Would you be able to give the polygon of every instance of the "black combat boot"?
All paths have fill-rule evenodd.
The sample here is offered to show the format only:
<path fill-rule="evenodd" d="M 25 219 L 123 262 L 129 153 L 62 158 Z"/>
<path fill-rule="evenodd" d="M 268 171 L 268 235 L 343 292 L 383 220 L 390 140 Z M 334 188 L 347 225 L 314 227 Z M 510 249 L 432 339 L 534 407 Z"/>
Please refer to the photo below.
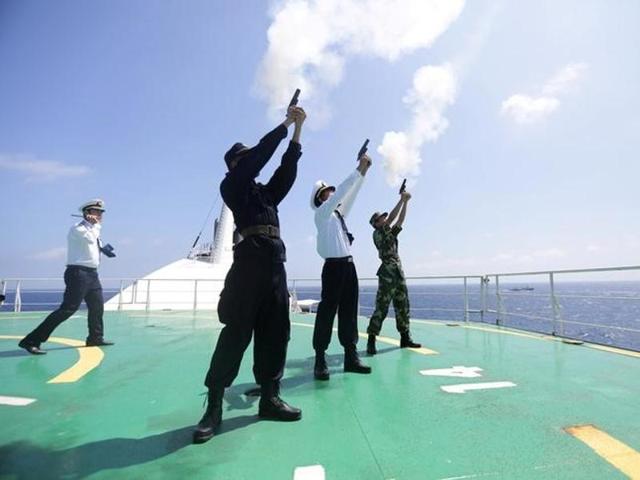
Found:
<path fill-rule="evenodd" d="M 400 348 L 420 348 L 421 344 L 414 342 L 411 338 L 409 331 L 405 332 L 402 332 L 401 335 Z"/>
<path fill-rule="evenodd" d="M 368 338 L 366 351 L 368 355 L 373 355 L 377 354 L 376 343 L 375 345 L 376 340 L 376 336 L 369 333 Z"/>
<path fill-rule="evenodd" d="M 262 418 L 281 421 L 296 421 L 301 419 L 301 410 L 289 405 L 279 397 L 279 383 L 275 382 L 269 382 L 261 386 L 261 396 L 259 404 L 259 416 Z"/>
<path fill-rule="evenodd" d="M 356 350 L 354 345 L 353 347 L 345 349 L 344 364 L 344 371 L 354 373 L 367 374 L 371 373 L 371 367 L 365 365 L 361 362 L 358 354 Z"/>
<path fill-rule="evenodd" d="M 203 443 L 212 438 L 217 431 L 221 423 L 224 389 L 210 389 L 208 393 L 206 410 L 203 416 L 193 433 L 193 443 L 198 444 Z"/>
<path fill-rule="evenodd" d="M 22 339 L 19 343 L 19 347 L 23 348 L 24 349 L 31 354 L 36 355 L 43 355 L 47 353 L 46 351 L 40 349 L 40 345 L 36 345 L 29 342 L 28 342 L 26 338 Z"/>
<path fill-rule="evenodd" d="M 317 351 L 316 354 L 314 369 L 314 378 L 317 380 L 327 381 L 330 377 L 329 370 L 326 361 L 324 352 Z"/>

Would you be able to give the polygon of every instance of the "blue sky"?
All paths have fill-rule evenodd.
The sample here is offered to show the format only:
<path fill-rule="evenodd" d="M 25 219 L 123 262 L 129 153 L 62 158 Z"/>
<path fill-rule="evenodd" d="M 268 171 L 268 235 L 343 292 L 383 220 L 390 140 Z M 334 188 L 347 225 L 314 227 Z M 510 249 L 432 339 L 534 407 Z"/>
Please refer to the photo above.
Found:
<path fill-rule="evenodd" d="M 308 200 L 312 183 L 320 178 L 336 184 L 356 166 L 354 157 L 364 137 L 371 137 L 373 164 L 348 222 L 356 238 L 354 251 L 360 276 L 373 276 L 378 264 L 367 221 L 372 211 L 392 208 L 398 189 L 388 183 L 382 155 L 375 151 L 389 131 L 408 132 L 421 122 L 411 109 L 421 105 L 403 102 L 421 67 L 454 65 L 455 91 L 435 113 L 430 110 L 441 97 L 431 96 L 425 115 L 435 115 L 447 125 L 434 139 L 419 142 L 420 174 L 413 174 L 412 198 L 400 248 L 408 275 L 479 273 L 637 264 L 640 245 L 638 194 L 640 132 L 640 31 L 640 3 L 633 1 L 569 1 L 461 2 L 455 18 L 425 46 L 413 46 L 391 60 L 395 39 L 383 37 L 376 47 L 354 46 L 367 27 L 351 32 L 353 39 L 331 47 L 340 57 L 342 72 L 326 84 L 317 84 L 309 101 L 309 124 L 302 136 L 303 152 L 297 181 L 280 210 L 283 235 L 288 247 L 290 277 L 319 277 L 321 262 L 315 252 L 313 219 Z M 292 37 L 283 49 L 297 52 L 314 33 L 309 25 L 286 25 L 288 3 L 191 1 L 187 2 L 59 1 L 4 0 L 0 5 L 0 276 L 59 276 L 64 266 L 65 235 L 79 203 L 99 195 L 109 204 L 102 237 L 117 247 L 118 258 L 101 266 L 103 277 L 138 277 L 186 254 L 218 192 L 225 170 L 221 155 L 235 141 L 254 143 L 277 122 L 261 87 L 261 62 L 277 45 L 268 42 L 267 31 L 279 19 Z M 279 160 L 277 155 L 260 178 L 266 180 Z"/>

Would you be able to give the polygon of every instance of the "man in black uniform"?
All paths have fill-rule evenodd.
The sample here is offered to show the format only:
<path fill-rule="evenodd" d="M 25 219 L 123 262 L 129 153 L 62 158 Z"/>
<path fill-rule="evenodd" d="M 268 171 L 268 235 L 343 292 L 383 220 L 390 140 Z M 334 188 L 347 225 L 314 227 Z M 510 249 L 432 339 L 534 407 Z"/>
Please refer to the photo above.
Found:
<path fill-rule="evenodd" d="M 254 376 L 261 389 L 258 416 L 274 420 L 293 421 L 301 419 L 301 411 L 290 406 L 279 397 L 279 388 L 285 364 L 290 331 L 289 298 L 284 264 L 286 260 L 284 243 L 280 240 L 277 207 L 292 187 L 297 173 L 297 162 L 301 155 L 300 134 L 306 115 L 302 107 L 289 107 L 285 121 L 261 139 L 257 146 L 249 148 L 238 142 L 224 155 L 229 171 L 220 186 L 222 197 L 233 213 L 235 224 L 243 239 L 235 246 L 233 263 L 227 275 L 218 306 L 219 319 L 225 326 L 220 333 L 205 382 L 208 389 L 208 403 L 206 411 L 193 433 L 194 443 L 204 443 L 214 435 L 221 422 L 224 389 L 230 386 L 238 373 L 243 355 L 254 333 Z M 282 158 L 282 162 L 266 185 L 256 183 L 255 179 L 287 134 L 287 128 L 295 123 L 293 138 Z"/>

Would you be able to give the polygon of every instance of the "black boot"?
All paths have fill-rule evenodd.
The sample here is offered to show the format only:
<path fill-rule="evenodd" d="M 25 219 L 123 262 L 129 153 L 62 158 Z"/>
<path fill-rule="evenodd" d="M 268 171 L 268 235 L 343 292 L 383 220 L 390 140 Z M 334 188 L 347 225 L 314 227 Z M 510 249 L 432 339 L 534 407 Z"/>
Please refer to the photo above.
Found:
<path fill-rule="evenodd" d="M 314 378 L 317 380 L 327 381 L 330 377 L 329 370 L 326 361 L 324 352 L 317 351 L 316 354 L 314 370 Z"/>
<path fill-rule="evenodd" d="M 29 342 L 26 339 L 22 339 L 19 343 L 19 347 L 23 348 L 24 349 L 31 354 L 36 355 L 43 355 L 47 353 L 46 351 L 40 349 L 40 345 L 36 345 Z"/>
<path fill-rule="evenodd" d="M 262 418 L 281 421 L 296 421 L 301 419 L 301 410 L 291 406 L 281 399 L 279 395 L 279 384 L 276 382 L 270 382 L 261 386 L 261 396 L 259 404 L 259 416 Z"/>
<path fill-rule="evenodd" d="M 369 334 L 368 338 L 366 351 L 368 355 L 373 355 L 377 354 L 376 343 L 375 345 L 376 340 L 376 336 L 371 334 Z"/>
<path fill-rule="evenodd" d="M 208 393 L 207 404 L 207 408 L 203 416 L 193 433 L 193 443 L 198 444 L 203 443 L 212 438 L 217 431 L 221 423 L 222 411 L 222 404 L 224 392 L 224 389 L 210 389 Z"/>
<path fill-rule="evenodd" d="M 371 373 L 371 367 L 362 364 L 355 348 L 355 346 L 352 348 L 345 349 L 344 364 L 344 371 L 363 374 L 367 374 Z"/>
<path fill-rule="evenodd" d="M 114 345 L 114 342 L 109 341 L 102 339 L 104 338 L 98 339 L 93 339 L 87 338 L 85 343 L 87 347 L 96 346 L 107 346 Z"/>
<path fill-rule="evenodd" d="M 421 344 L 414 342 L 411 338 L 409 331 L 405 332 L 402 332 L 401 335 L 400 348 L 420 348 Z"/>

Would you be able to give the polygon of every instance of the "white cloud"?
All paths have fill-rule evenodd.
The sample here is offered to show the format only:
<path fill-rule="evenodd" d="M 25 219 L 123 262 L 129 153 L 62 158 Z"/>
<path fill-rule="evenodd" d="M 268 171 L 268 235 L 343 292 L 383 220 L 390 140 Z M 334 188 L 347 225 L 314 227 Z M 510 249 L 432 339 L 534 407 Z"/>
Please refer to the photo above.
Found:
<path fill-rule="evenodd" d="M 64 258 L 67 250 L 66 247 L 55 247 L 50 249 L 32 254 L 27 256 L 28 259 L 35 260 L 56 260 Z"/>
<path fill-rule="evenodd" d="M 532 123 L 542 119 L 554 111 L 555 111 L 559 104 L 559 100 L 552 97 L 536 97 L 536 98 L 521 94 L 517 94 L 510 97 L 502 103 L 502 113 L 512 118 L 518 123 Z"/>
<path fill-rule="evenodd" d="M 554 75 L 544 86 L 542 90 L 542 95 L 553 96 L 562 94 L 570 90 L 575 84 L 584 74 L 588 68 L 587 63 L 570 63 Z"/>
<path fill-rule="evenodd" d="M 405 132 L 390 131 L 385 133 L 382 143 L 377 149 L 378 153 L 383 156 L 383 165 L 385 169 L 388 183 L 392 185 L 398 185 L 403 177 L 414 177 L 420 174 L 420 165 L 422 161 L 420 154 L 421 147 L 426 142 L 434 142 L 444 133 L 448 126 L 448 121 L 444 116 L 444 111 L 455 101 L 456 93 L 456 75 L 453 68 L 449 63 L 439 66 L 423 66 L 415 72 L 412 86 L 407 92 L 402 101 L 411 109 L 413 115 L 409 129 Z"/>
<path fill-rule="evenodd" d="M 301 88 L 306 110 L 312 112 L 310 119 L 320 124 L 330 116 L 327 101 L 328 91 L 339 84 L 342 79 L 345 64 L 351 56 L 371 56 L 391 61 L 422 48 L 429 47 L 459 16 L 464 6 L 464 0 L 284 0 L 279 2 L 273 12 L 273 21 L 267 32 L 268 46 L 257 73 L 255 85 L 257 93 L 268 102 L 271 114 L 275 114 L 284 108 L 295 88 Z"/>
<path fill-rule="evenodd" d="M 512 95 L 502 102 L 501 113 L 513 119 L 516 123 L 523 124 L 528 124 L 540 121 L 547 117 L 559 107 L 560 103 L 559 97 L 570 91 L 584 74 L 588 67 L 587 63 L 570 63 L 564 67 L 549 79 L 542 88 L 540 94 L 534 96 L 520 93 Z"/>
<path fill-rule="evenodd" d="M 11 170 L 27 174 L 26 181 L 30 182 L 37 181 L 53 181 L 61 178 L 72 177 L 77 177 L 86 175 L 91 172 L 88 167 L 80 165 L 69 165 L 61 162 L 45 160 L 41 160 L 28 155 L 0 154 L 0 169 Z"/>

